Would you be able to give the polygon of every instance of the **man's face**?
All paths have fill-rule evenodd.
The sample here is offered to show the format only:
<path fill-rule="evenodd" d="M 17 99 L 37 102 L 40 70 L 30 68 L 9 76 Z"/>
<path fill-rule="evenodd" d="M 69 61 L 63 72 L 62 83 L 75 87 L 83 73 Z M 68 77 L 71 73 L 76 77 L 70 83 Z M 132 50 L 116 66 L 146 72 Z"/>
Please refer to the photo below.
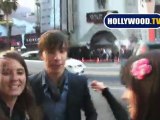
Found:
<path fill-rule="evenodd" d="M 49 51 L 44 50 L 41 55 L 42 60 L 45 62 L 45 67 L 46 71 L 50 74 L 56 74 L 63 73 L 63 72 L 65 68 L 65 62 L 67 58 L 67 50 L 63 48 L 62 49 L 58 49 Z"/>

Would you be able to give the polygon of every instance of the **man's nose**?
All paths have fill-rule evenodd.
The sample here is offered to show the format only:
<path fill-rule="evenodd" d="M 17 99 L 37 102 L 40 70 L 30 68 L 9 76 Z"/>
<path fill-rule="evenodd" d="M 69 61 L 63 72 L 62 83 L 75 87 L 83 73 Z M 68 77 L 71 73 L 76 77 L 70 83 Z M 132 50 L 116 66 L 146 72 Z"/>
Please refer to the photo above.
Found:
<path fill-rule="evenodd" d="M 61 57 L 60 52 L 56 51 L 58 52 L 55 52 L 54 57 L 54 59 L 60 59 Z"/>

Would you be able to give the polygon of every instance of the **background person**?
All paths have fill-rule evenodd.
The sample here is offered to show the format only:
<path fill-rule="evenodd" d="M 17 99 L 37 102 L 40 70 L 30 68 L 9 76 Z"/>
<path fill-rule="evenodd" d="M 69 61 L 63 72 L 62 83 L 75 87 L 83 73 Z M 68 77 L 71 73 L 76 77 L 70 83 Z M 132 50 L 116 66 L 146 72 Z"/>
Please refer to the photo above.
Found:
<path fill-rule="evenodd" d="M 129 102 L 129 110 L 130 116 L 132 120 L 156 120 L 160 119 L 160 113 L 159 115 L 160 107 L 160 102 L 159 104 L 160 98 L 160 58 L 156 56 L 160 56 L 160 51 L 158 51 L 154 50 L 156 51 L 151 51 L 141 55 L 134 57 L 130 58 L 128 62 L 127 62 L 125 66 L 121 71 L 121 79 L 124 81 L 122 81 L 125 85 L 127 89 L 123 97 L 125 99 Z"/>
<path fill-rule="evenodd" d="M 18 53 L 11 51 L 6 51 L 0 54 L 0 120 L 40 120 L 41 116 L 40 112 L 39 114 L 39 109 L 37 109 L 35 101 L 30 87 L 28 83 L 28 71 L 25 63 L 23 59 Z"/>
<path fill-rule="evenodd" d="M 154 50 L 138 56 L 134 56 L 130 58 L 121 70 L 121 79 L 123 84 L 125 84 L 126 88 L 127 88 L 122 97 L 128 102 L 128 109 L 130 116 L 131 120 L 159 120 L 160 118 L 160 113 L 159 115 L 160 107 L 160 73 L 160 57 L 156 57 L 160 55 L 160 51 L 156 50 Z M 98 83 L 100 82 L 94 83 L 94 81 L 91 85 L 94 89 L 104 91 L 106 88 L 103 83 Z"/>
<path fill-rule="evenodd" d="M 81 110 L 84 110 L 86 118 L 86 120 L 97 120 L 97 114 L 93 105 L 89 91 L 87 83 L 87 78 L 83 76 L 76 75 L 69 72 L 65 69 L 65 62 L 67 58 L 69 44 L 68 46 L 68 40 L 66 35 L 62 32 L 58 30 L 51 30 L 53 31 L 48 31 L 45 33 L 41 35 L 40 40 L 38 45 L 40 54 L 40 56 L 44 62 L 45 63 L 45 67 L 43 71 L 42 71 L 37 74 L 30 76 L 30 82 L 36 96 L 37 102 L 38 104 L 42 106 L 44 114 L 44 120 L 81 120 Z"/>

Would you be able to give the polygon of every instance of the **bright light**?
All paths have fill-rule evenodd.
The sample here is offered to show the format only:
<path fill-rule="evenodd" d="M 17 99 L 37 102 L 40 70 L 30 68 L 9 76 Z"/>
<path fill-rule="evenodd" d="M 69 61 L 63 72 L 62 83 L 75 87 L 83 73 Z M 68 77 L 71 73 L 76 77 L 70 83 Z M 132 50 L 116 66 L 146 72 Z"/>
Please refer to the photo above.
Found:
<path fill-rule="evenodd" d="M 33 11 L 34 11 L 35 7 L 35 1 L 33 0 L 18 0 L 18 4 L 21 6 L 23 6 L 29 8 Z"/>

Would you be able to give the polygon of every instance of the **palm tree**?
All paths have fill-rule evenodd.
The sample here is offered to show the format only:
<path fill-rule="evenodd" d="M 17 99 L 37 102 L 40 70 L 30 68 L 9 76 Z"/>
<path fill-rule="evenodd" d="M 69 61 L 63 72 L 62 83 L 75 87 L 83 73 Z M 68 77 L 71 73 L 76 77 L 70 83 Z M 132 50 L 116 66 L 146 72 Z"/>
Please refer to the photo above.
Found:
<path fill-rule="evenodd" d="M 0 0 L 0 8 L 3 12 L 6 17 L 6 24 L 8 32 L 7 34 L 8 40 L 10 40 L 11 32 L 11 27 L 12 27 L 9 22 L 9 15 L 11 15 L 13 11 L 16 11 L 18 6 L 18 4 L 17 0 Z M 9 41 L 10 45 L 11 48 L 11 41 Z"/>

